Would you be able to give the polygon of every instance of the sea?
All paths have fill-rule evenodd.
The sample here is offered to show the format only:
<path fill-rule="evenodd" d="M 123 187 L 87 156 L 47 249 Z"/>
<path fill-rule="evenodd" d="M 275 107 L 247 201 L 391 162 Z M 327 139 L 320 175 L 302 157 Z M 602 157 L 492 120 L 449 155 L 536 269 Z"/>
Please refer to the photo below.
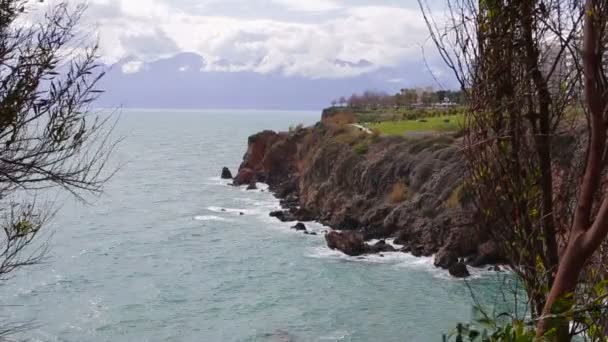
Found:
<path fill-rule="evenodd" d="M 326 247 L 322 233 L 329 228 L 313 222 L 305 224 L 319 235 L 305 235 L 268 216 L 269 212 L 279 208 L 278 200 L 261 183 L 255 192 L 232 186 L 218 176 L 225 165 L 235 173 L 246 151 L 248 136 L 262 130 L 287 130 L 290 126 L 314 124 L 320 117 L 320 111 L 164 110 L 121 110 L 112 135 L 119 144 L 109 164 L 116 172 L 100 195 L 84 195 L 85 201 L 63 194 L 54 198 L 55 215 L 40 237 L 49 247 L 42 264 L 20 269 L 0 284 L 0 314 L 5 325 L 21 328 L 13 338 L 31 341 L 235 341 L 440 341 L 451 334 L 459 322 L 466 323 L 478 319 L 478 307 L 494 311 L 505 294 L 501 287 L 508 281 L 509 274 L 478 270 L 467 281 L 451 278 L 446 271 L 433 268 L 433 258 L 419 258 L 403 253 L 386 253 L 382 256 L 348 257 Z"/>

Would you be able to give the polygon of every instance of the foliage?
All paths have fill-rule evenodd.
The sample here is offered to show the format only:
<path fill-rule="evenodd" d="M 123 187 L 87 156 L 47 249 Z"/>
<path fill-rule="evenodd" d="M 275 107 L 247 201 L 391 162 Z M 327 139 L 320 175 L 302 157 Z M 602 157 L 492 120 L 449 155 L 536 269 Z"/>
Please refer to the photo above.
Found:
<path fill-rule="evenodd" d="M 331 114 L 327 117 L 323 118 L 323 122 L 326 124 L 338 126 L 343 126 L 354 123 L 357 121 L 354 113 L 344 110 L 336 109 L 329 112 Z"/>
<path fill-rule="evenodd" d="M 90 105 L 101 92 L 96 85 L 104 73 L 98 60 L 97 45 L 83 46 L 88 37 L 83 37 L 76 27 L 86 7 L 69 5 L 67 0 L 55 2 L 47 7 L 39 1 L 0 0 L 0 200 L 0 224 L 3 233 L 0 239 L 0 280 L 6 280 L 19 268 L 39 263 L 45 255 L 46 244 L 38 242 L 36 249 L 32 245 L 52 215 L 52 205 L 36 201 L 38 191 L 53 188 L 65 190 L 80 199 L 83 193 L 99 193 L 111 174 L 104 174 L 106 161 L 115 144 L 109 140 L 112 115 L 99 116 L 92 112 Z M 41 11 L 45 13 L 33 22 L 27 13 Z M 13 331 L 11 327 L 0 329 L 0 338 Z"/>
<path fill-rule="evenodd" d="M 428 107 L 441 103 L 447 100 L 449 104 L 462 104 L 464 99 L 462 91 L 446 90 L 435 91 L 431 86 L 427 88 L 422 88 L 410 89 L 406 88 L 402 89 L 395 95 L 390 95 L 384 92 L 372 91 L 368 90 L 360 94 L 353 94 L 348 99 L 344 97 L 332 101 L 332 106 L 338 105 L 356 109 L 401 108 L 411 108 L 422 105 Z"/>
<path fill-rule="evenodd" d="M 363 140 L 359 142 L 354 146 L 354 150 L 357 155 L 366 155 L 369 150 L 369 144 L 367 140 Z"/>
<path fill-rule="evenodd" d="M 448 337 L 444 336 L 444 341 L 465 342 L 536 342 L 534 330 L 527 326 L 521 321 L 514 321 L 496 329 L 490 334 L 486 328 L 482 330 L 469 325 L 458 324 L 454 332 Z"/>
<path fill-rule="evenodd" d="M 382 134 L 389 135 L 403 135 L 409 132 L 454 132 L 459 130 L 462 128 L 463 116 L 446 116 L 444 117 L 435 117 L 429 118 L 424 121 L 416 120 L 387 121 L 368 125 L 369 128 L 379 130 Z"/>

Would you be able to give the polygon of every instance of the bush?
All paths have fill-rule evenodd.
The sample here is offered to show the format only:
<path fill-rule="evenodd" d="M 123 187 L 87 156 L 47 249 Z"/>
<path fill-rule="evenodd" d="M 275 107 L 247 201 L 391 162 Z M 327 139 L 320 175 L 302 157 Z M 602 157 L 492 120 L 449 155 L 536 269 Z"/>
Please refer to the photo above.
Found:
<path fill-rule="evenodd" d="M 356 144 L 354 148 L 355 153 L 359 155 L 364 155 L 368 153 L 369 147 L 368 142 L 364 140 Z"/>
<path fill-rule="evenodd" d="M 532 342 L 536 341 L 534 330 L 529 328 L 522 321 L 515 321 L 504 326 L 498 328 L 492 333 L 490 333 L 486 330 L 481 331 L 469 325 L 458 324 L 456 330 L 448 337 L 444 336 L 444 341 L 449 341 L 462 342 L 466 341 L 471 342 Z"/>
<path fill-rule="evenodd" d="M 394 184 L 390 194 L 389 195 L 389 201 L 394 204 L 402 202 L 406 200 L 407 199 L 408 191 L 408 187 L 401 181 Z"/>
<path fill-rule="evenodd" d="M 345 125 L 354 123 L 357 121 L 355 116 L 352 112 L 342 111 L 338 111 L 340 112 L 336 112 L 322 120 L 324 123 L 329 124 L 340 126 L 344 126 Z"/>

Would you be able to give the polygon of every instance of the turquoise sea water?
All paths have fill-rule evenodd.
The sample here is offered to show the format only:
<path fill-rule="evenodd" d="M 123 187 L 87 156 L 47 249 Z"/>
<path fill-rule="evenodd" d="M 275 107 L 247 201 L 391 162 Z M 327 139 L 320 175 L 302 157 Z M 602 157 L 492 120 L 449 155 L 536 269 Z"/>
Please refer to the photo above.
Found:
<path fill-rule="evenodd" d="M 44 264 L 20 271 L 0 288 L 3 322 L 30 322 L 32 326 L 23 335 L 35 341 L 440 341 L 442 333 L 449 332 L 457 323 L 471 319 L 473 301 L 464 282 L 449 278 L 446 273 L 432 267 L 432 259 L 394 253 L 362 259 L 349 258 L 327 249 L 322 236 L 306 236 L 290 230 L 289 225 L 268 218 L 268 212 L 278 207 L 278 201 L 266 192 L 251 192 L 228 186 L 218 178 L 222 165 L 236 171 L 246 149 L 247 136 L 263 129 L 284 130 L 299 123 L 312 124 L 321 115 L 317 112 L 215 111 L 158 111 L 124 111 L 115 134 L 125 138 L 113 158 L 113 164 L 124 164 L 99 198 L 88 198 L 91 204 L 87 206 L 72 199 L 60 200 L 61 206 L 51 226 L 53 234 L 47 234 L 51 248 Z M 496 287 L 503 279 L 492 273 L 476 271 L 470 283 L 482 301 L 493 302 Z M 310 223 L 311 228 L 320 232 L 326 228 Z"/>

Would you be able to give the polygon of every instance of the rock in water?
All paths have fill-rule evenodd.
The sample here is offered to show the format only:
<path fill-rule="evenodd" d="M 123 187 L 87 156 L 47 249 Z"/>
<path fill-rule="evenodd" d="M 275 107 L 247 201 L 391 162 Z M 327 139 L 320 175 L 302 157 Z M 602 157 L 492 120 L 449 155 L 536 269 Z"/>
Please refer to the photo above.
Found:
<path fill-rule="evenodd" d="M 374 253 L 391 252 L 395 252 L 396 250 L 394 247 L 389 244 L 387 244 L 385 240 L 380 240 L 380 241 L 373 245 L 367 247 L 368 254 L 369 253 Z"/>
<path fill-rule="evenodd" d="M 307 229 L 305 225 L 303 223 L 299 222 L 297 224 L 290 228 L 297 230 L 295 231 L 306 231 Z"/>
<path fill-rule="evenodd" d="M 346 254 L 350 256 L 358 256 L 366 253 L 366 245 L 363 238 L 362 233 L 350 231 L 340 232 L 335 231 L 331 231 L 325 235 L 325 237 L 327 244 L 330 249 L 339 250 Z"/>
<path fill-rule="evenodd" d="M 233 177 L 231 172 L 228 167 L 223 167 L 221 174 L 221 178 L 224 179 L 233 179 Z"/>
<path fill-rule="evenodd" d="M 460 278 L 465 278 L 470 276 L 470 274 L 467 267 L 464 263 L 459 262 L 454 264 L 449 268 L 449 272 L 453 277 Z"/>
<path fill-rule="evenodd" d="M 292 213 L 288 211 L 284 211 L 280 210 L 278 211 L 274 211 L 269 214 L 269 216 L 274 217 L 278 219 L 283 222 L 292 222 L 297 221 L 297 220 L 296 216 Z"/>
<path fill-rule="evenodd" d="M 437 267 L 445 269 L 449 269 L 450 267 L 456 263 L 458 263 L 458 259 L 455 253 L 445 248 L 443 248 L 435 255 L 434 265 Z"/>
<path fill-rule="evenodd" d="M 498 263 L 502 260 L 498 247 L 493 241 L 488 241 L 478 246 L 478 251 L 477 255 L 469 264 L 474 267 L 479 267 L 490 264 L 490 265 Z"/>
<path fill-rule="evenodd" d="M 248 185 L 247 190 L 256 190 L 258 189 L 256 183 L 257 182 L 252 182 Z"/>

